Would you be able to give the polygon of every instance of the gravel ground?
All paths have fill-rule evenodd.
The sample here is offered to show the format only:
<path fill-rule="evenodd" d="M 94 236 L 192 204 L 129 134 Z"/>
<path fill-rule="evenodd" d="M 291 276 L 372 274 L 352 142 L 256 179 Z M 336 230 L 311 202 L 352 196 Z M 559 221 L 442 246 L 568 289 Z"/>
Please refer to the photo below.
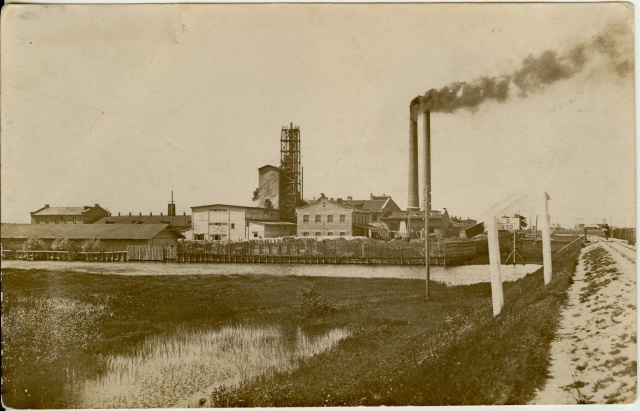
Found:
<path fill-rule="evenodd" d="M 538 392 L 531 404 L 622 404 L 635 402 L 637 387 L 637 370 L 636 253 L 635 248 L 618 241 L 607 241 L 591 236 L 592 243 L 582 250 L 573 284 L 569 290 L 569 300 L 551 349 L 551 360 L 550 377 L 544 389 Z"/>

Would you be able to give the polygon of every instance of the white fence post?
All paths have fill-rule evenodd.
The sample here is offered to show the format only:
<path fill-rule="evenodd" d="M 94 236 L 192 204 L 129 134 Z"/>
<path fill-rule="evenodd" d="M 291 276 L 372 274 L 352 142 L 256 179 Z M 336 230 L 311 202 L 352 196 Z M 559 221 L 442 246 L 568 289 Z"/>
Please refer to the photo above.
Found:
<path fill-rule="evenodd" d="M 548 201 L 550 198 L 545 191 L 542 198 L 542 219 L 541 230 L 543 251 L 544 282 L 546 286 L 552 279 L 552 262 L 551 251 L 550 226 L 548 208 Z"/>
<path fill-rule="evenodd" d="M 495 216 L 490 216 L 488 219 L 487 226 L 488 242 L 490 266 L 491 285 L 493 308 L 493 315 L 495 316 L 499 314 L 504 304 L 502 281 L 501 274 L 501 262 L 497 224 Z"/>

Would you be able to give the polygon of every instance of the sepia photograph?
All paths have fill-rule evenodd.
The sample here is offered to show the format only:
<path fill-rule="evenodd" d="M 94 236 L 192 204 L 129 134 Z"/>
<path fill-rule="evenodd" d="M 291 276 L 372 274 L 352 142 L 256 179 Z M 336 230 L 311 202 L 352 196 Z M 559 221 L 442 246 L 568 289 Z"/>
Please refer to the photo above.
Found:
<path fill-rule="evenodd" d="M 556 406 L 617 404 L 623 411 L 637 406 L 636 130 L 634 2 L 468 3 L 275 3 L 73 4 L 7 4 L 2 9 L 0 29 L 0 185 L 2 404 L 5 409 L 113 409 L 434 406 Z"/>

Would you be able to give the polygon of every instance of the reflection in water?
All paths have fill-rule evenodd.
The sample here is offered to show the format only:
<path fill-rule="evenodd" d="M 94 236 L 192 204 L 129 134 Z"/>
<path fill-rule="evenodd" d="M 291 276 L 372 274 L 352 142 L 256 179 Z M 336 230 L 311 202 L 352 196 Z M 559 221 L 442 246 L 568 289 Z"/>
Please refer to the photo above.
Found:
<path fill-rule="evenodd" d="M 71 389 L 77 393 L 77 408 L 120 408 L 143 407 L 149 408 L 198 406 L 198 400 L 209 395 L 214 388 L 222 385 L 235 386 L 259 376 L 271 374 L 278 371 L 289 371 L 295 368 L 298 360 L 311 357 L 331 348 L 351 334 L 345 329 L 335 329 L 318 336 L 308 336 L 298 329 L 294 340 L 288 341 L 278 327 L 259 327 L 227 326 L 218 330 L 178 332 L 171 336 L 158 336 L 147 338 L 135 354 L 110 356 L 107 360 L 107 371 L 103 376 L 83 381 L 70 381 Z"/>

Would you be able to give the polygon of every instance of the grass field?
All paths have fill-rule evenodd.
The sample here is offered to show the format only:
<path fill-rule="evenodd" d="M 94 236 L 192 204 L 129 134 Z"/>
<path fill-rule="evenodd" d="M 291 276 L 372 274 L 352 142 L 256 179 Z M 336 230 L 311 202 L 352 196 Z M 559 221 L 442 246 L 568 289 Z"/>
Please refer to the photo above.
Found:
<path fill-rule="evenodd" d="M 541 270 L 513 283 L 505 283 L 505 309 L 496 319 L 491 315 L 490 284 L 449 287 L 432 283 L 432 300 L 424 301 L 424 280 L 277 277 L 265 276 L 123 276 L 12 269 L 3 271 L 2 288 L 3 401 L 6 406 L 18 408 L 73 408 L 74 397 L 66 390 L 66 374 L 78 379 L 105 375 L 108 355 L 135 355 L 147 339 L 176 333 L 219 329 L 226 326 L 275 327 L 287 334 L 321 335 L 335 329 L 347 329 L 350 336 L 328 351 L 300 362 L 296 370 L 249 381 L 241 386 L 217 389 L 207 403 L 218 406 L 371 405 L 525 404 L 545 380 L 549 361 L 548 350 L 575 266 L 576 253 L 555 262 L 555 275 L 551 284 L 544 287 Z"/>

